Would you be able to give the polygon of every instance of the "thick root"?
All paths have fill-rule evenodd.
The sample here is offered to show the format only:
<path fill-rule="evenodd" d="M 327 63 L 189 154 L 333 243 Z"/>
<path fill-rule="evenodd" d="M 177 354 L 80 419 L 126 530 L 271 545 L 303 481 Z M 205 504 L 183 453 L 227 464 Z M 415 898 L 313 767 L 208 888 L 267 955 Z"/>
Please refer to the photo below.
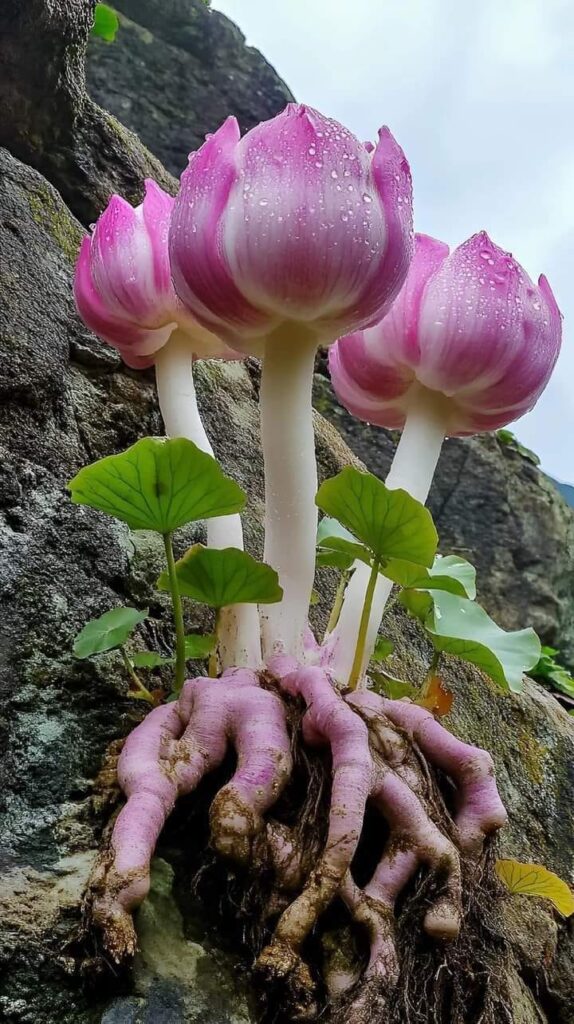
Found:
<path fill-rule="evenodd" d="M 359 711 L 366 709 L 389 721 L 403 730 L 417 745 L 429 762 L 439 768 L 456 783 L 458 795 L 458 806 L 455 818 L 458 834 L 458 844 L 466 854 L 477 856 L 482 850 L 485 837 L 503 826 L 507 820 L 507 814 L 497 789 L 492 758 L 488 752 L 465 743 L 455 737 L 437 721 L 429 711 L 409 702 L 388 700 L 370 692 L 360 691 L 347 697 L 348 702 Z"/>
<path fill-rule="evenodd" d="M 334 688 L 326 671 L 317 667 L 292 669 L 290 662 L 277 659 L 273 667 L 279 676 L 281 688 L 292 697 L 301 696 L 307 707 L 302 721 L 303 737 L 312 746 L 330 746 L 332 762 L 332 788 L 328 835 L 322 856 L 310 874 L 301 893 L 282 914 L 271 943 L 263 952 L 258 961 L 258 969 L 269 975 L 269 964 L 273 967 L 274 981 L 279 977 L 281 963 L 285 963 L 292 973 L 292 959 L 284 955 L 286 947 L 297 957 L 305 939 L 322 913 L 336 894 L 355 854 L 361 834 L 366 803 L 372 783 L 373 767 L 368 744 L 368 731 L 361 719 L 346 706 L 341 696 Z"/>
<path fill-rule="evenodd" d="M 256 967 L 269 991 L 278 993 L 291 1021 L 317 1019 L 321 984 L 306 962 L 322 915 L 339 899 L 349 913 L 344 950 L 322 938 L 326 962 L 324 982 L 330 994 L 332 1021 L 362 1024 L 387 1016 L 396 999 L 405 951 L 402 933 L 403 909 L 397 923 L 397 902 L 406 893 L 413 922 L 420 920 L 420 893 L 424 887 L 425 911 L 422 926 L 429 937 L 442 943 L 458 939 L 463 914 L 462 876 L 479 858 L 486 837 L 506 821 L 488 754 L 455 738 L 424 709 L 405 701 L 389 701 L 365 690 L 344 696 L 334 688 L 327 670 L 279 656 L 262 679 L 249 669 L 228 669 L 220 679 L 200 678 L 186 682 L 179 701 L 154 710 L 127 740 L 118 765 L 118 780 L 128 799 L 116 821 L 109 849 L 93 878 L 93 917 L 104 933 L 105 945 L 116 962 L 135 951 L 136 940 L 131 914 L 148 892 L 150 860 L 161 829 L 178 796 L 194 791 L 206 774 L 221 766 L 231 746 L 238 757 L 233 775 L 214 798 L 210 810 L 211 845 L 218 854 L 253 871 L 254 882 L 262 871 L 269 887 L 258 908 L 264 930 L 271 915 L 280 914 L 274 933 L 258 957 Z M 365 861 L 359 847 L 368 802 L 381 826 L 379 862 Z M 430 765 L 439 768 L 456 786 L 456 814 L 452 822 L 430 772 Z M 269 815 L 290 781 L 293 769 L 292 744 L 298 752 L 296 778 L 271 820 Z M 314 781 L 301 814 L 300 767 Z M 320 809 L 329 762 L 331 778 L 329 813 Z M 301 742 L 290 737 L 287 720 L 300 723 Z M 431 872 L 427 881 L 411 883 L 422 866 Z M 364 877 L 367 862 L 371 878 L 358 886 L 354 872 Z M 351 932 L 363 937 L 357 952 Z M 320 768 L 309 769 L 309 756 Z M 306 756 L 305 747 L 319 753 Z"/>

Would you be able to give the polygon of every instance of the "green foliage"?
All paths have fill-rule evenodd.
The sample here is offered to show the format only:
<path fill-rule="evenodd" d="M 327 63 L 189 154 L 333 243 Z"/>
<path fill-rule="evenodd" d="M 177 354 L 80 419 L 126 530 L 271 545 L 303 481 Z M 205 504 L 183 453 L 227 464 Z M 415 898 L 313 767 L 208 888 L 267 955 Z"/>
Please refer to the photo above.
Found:
<path fill-rule="evenodd" d="M 119 28 L 119 19 L 117 13 L 110 7 L 106 4 L 97 2 L 94 15 L 94 23 L 92 27 L 92 35 L 103 39 L 108 42 L 114 41 Z"/>
<path fill-rule="evenodd" d="M 473 565 L 464 559 L 454 555 L 444 556 L 437 555 L 432 566 L 428 568 L 400 559 L 391 559 L 382 570 L 383 574 L 401 587 L 411 589 L 443 590 L 459 596 L 474 599 L 476 595 L 476 571 Z"/>
<path fill-rule="evenodd" d="M 170 665 L 174 664 L 174 658 L 164 658 L 156 652 L 150 651 L 137 652 L 130 656 L 130 660 L 133 667 L 151 669 L 166 665 Z"/>
<path fill-rule="evenodd" d="M 538 455 L 520 443 L 514 433 L 506 428 L 496 430 L 496 436 L 501 445 L 507 447 L 516 452 L 536 465 L 540 465 L 540 459 Z"/>
<path fill-rule="evenodd" d="M 361 560 L 370 566 L 372 559 L 370 552 L 364 545 L 358 544 L 353 535 L 334 518 L 326 516 L 320 520 L 317 533 L 317 555 L 316 562 L 317 566 L 326 566 L 340 569 L 344 571 L 349 569 L 355 560 Z"/>
<path fill-rule="evenodd" d="M 382 671 L 370 670 L 369 675 L 373 691 L 392 700 L 399 700 L 408 696 L 411 700 L 415 699 L 417 692 L 416 688 L 410 683 L 404 680 L 398 679 Z"/>
<path fill-rule="evenodd" d="M 145 620 L 149 613 L 149 608 L 142 611 L 129 607 L 117 607 L 88 622 L 75 638 L 73 650 L 76 658 L 81 659 L 120 647 L 125 643 L 137 625 Z"/>
<path fill-rule="evenodd" d="M 552 688 L 574 699 L 574 679 L 565 667 L 555 660 L 555 656 L 559 654 L 559 650 L 546 646 L 542 646 L 541 655 L 538 661 L 528 674 L 532 677 L 548 685 Z"/>
<path fill-rule="evenodd" d="M 250 555 L 235 548 L 211 549 L 197 543 L 175 564 L 180 593 L 215 608 L 241 603 L 275 603 L 281 601 L 284 592 L 279 585 L 277 573 L 269 566 L 256 560 Z M 158 582 L 159 589 L 169 589 L 168 573 L 163 572 Z"/>
<path fill-rule="evenodd" d="M 189 440 L 178 438 L 171 440 L 147 437 L 120 454 L 106 457 L 82 469 L 68 485 L 74 503 L 87 505 L 120 519 L 133 529 L 153 530 L 165 535 L 190 522 L 240 511 L 245 505 L 246 497 L 240 487 L 223 473 L 215 459 L 203 452 Z"/>
<path fill-rule="evenodd" d="M 457 656 L 473 664 L 483 671 L 502 687 L 517 692 L 521 690 L 523 674 L 536 664 L 540 656 L 540 643 L 536 634 L 532 629 L 509 632 L 502 630 L 479 605 L 468 599 L 442 591 L 429 592 L 404 590 L 399 599 L 409 612 L 419 619 L 428 633 L 436 650 Z"/>
<path fill-rule="evenodd" d="M 372 661 L 377 662 L 382 662 L 394 651 L 394 643 L 389 639 L 382 637 L 378 637 L 375 646 L 372 656 Z"/>
<path fill-rule="evenodd" d="M 185 640 L 185 649 L 186 659 L 193 660 L 199 660 L 208 657 L 215 649 L 217 645 L 217 638 L 215 633 L 202 635 L 200 634 L 194 634 L 186 635 Z"/>
<path fill-rule="evenodd" d="M 346 554 L 351 554 L 349 544 L 356 544 L 357 540 L 381 563 L 393 558 L 405 559 L 426 566 L 432 565 L 438 541 L 436 530 L 429 511 L 404 490 L 390 490 L 372 474 L 346 467 L 342 472 L 322 484 L 316 496 L 316 503 L 329 517 L 333 517 L 353 535 L 351 541 L 343 537 L 339 539 Z"/>

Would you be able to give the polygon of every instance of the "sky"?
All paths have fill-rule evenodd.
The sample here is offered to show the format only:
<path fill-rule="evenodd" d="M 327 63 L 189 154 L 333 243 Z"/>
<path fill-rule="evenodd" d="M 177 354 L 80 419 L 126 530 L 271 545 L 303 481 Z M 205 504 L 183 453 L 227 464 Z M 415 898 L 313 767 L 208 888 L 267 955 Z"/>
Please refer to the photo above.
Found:
<path fill-rule="evenodd" d="M 212 0 L 212 7 L 230 16 L 245 33 L 248 43 L 260 49 L 289 86 L 295 97 L 343 123 L 362 139 L 374 138 L 381 123 L 388 124 L 409 158 L 414 180 L 415 228 L 455 245 L 484 227 L 497 244 L 512 252 L 535 281 L 541 272 L 547 275 L 565 319 L 562 351 L 552 379 L 534 410 L 512 427 L 520 441 L 537 452 L 547 473 L 574 484 L 574 13 L 573 0 L 401 0 Z"/>

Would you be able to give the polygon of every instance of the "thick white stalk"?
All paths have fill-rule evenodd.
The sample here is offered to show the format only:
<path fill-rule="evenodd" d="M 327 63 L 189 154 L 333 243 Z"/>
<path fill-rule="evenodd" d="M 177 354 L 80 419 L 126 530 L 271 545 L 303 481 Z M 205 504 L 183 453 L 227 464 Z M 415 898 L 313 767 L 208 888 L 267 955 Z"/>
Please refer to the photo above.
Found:
<path fill-rule="evenodd" d="M 171 437 L 184 437 L 193 442 L 203 451 L 213 456 L 214 452 L 202 422 L 198 407 L 193 377 L 192 357 L 193 339 L 183 332 L 175 330 L 168 342 L 157 354 L 155 364 L 159 404 L 167 435 Z M 257 606 L 245 604 L 222 609 L 220 617 L 219 640 L 219 655 L 222 669 L 235 666 L 258 668 L 261 664 L 261 649 Z M 207 545 L 212 548 L 236 547 L 243 550 L 243 534 L 240 516 L 235 514 L 206 519 Z"/>
<path fill-rule="evenodd" d="M 385 482 L 389 489 L 402 488 L 422 503 L 426 502 L 444 439 L 448 429 L 448 415 L 445 402 L 442 396 L 419 387 L 413 393 L 404 428 Z M 371 569 L 362 562 L 356 562 L 351 580 L 347 587 L 337 626 L 324 642 L 330 651 L 329 664 L 340 683 L 346 684 L 351 672 L 362 612 Z M 381 575 L 378 579 L 373 600 L 361 670 L 363 679 L 372 655 L 383 614 L 393 583 Z"/>
<path fill-rule="evenodd" d="M 265 537 L 264 558 L 278 573 L 284 596 L 281 604 L 262 606 L 260 610 L 264 656 L 266 660 L 276 653 L 286 653 L 299 658 L 303 655 L 303 640 L 314 577 L 317 522 L 316 492 L 317 482 L 312 411 L 312 381 L 317 338 L 294 328 L 292 332 L 283 328 L 267 339 L 262 371 L 260 398 L 261 426 L 265 474 Z"/>

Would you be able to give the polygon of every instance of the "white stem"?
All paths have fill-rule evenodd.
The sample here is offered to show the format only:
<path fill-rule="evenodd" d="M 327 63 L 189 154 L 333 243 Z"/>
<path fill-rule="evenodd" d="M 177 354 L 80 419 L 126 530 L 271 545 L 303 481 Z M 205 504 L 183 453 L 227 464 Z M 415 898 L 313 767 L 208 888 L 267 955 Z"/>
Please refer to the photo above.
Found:
<path fill-rule="evenodd" d="M 385 483 L 390 490 L 402 488 L 422 503 L 426 502 L 444 439 L 448 429 L 448 415 L 443 397 L 420 387 L 413 395 L 403 431 Z M 347 587 L 337 626 L 325 641 L 331 651 L 329 663 L 337 679 L 343 684 L 347 682 L 351 669 L 370 570 L 364 563 L 356 562 L 351 580 Z M 373 600 L 362 667 L 363 678 L 374 649 L 384 610 L 393 585 L 391 581 L 381 575 L 378 579 Z"/>
<path fill-rule="evenodd" d="M 264 606 L 260 609 L 264 656 L 266 660 L 275 653 L 286 653 L 301 658 L 303 653 L 303 640 L 314 577 L 317 521 L 316 493 L 317 482 L 312 411 L 312 381 L 317 339 L 294 329 L 290 333 L 285 327 L 267 339 L 262 371 L 260 398 L 261 424 L 265 474 L 265 539 L 264 558 L 278 573 L 284 596 L 280 604 Z"/>
<path fill-rule="evenodd" d="M 202 422 L 198 407 L 193 377 L 192 358 L 193 339 L 181 331 L 175 330 L 168 342 L 156 355 L 155 367 L 159 404 L 167 435 L 171 437 L 184 437 L 193 442 L 203 451 L 213 456 L 214 452 Z M 222 609 L 220 620 L 220 633 L 219 655 L 222 669 L 235 666 L 243 666 L 257 668 L 261 666 L 261 649 L 257 609 L 255 605 L 242 604 Z M 236 547 L 243 550 L 243 534 L 240 515 L 233 515 L 216 517 L 206 520 L 207 545 L 212 548 Z"/>

